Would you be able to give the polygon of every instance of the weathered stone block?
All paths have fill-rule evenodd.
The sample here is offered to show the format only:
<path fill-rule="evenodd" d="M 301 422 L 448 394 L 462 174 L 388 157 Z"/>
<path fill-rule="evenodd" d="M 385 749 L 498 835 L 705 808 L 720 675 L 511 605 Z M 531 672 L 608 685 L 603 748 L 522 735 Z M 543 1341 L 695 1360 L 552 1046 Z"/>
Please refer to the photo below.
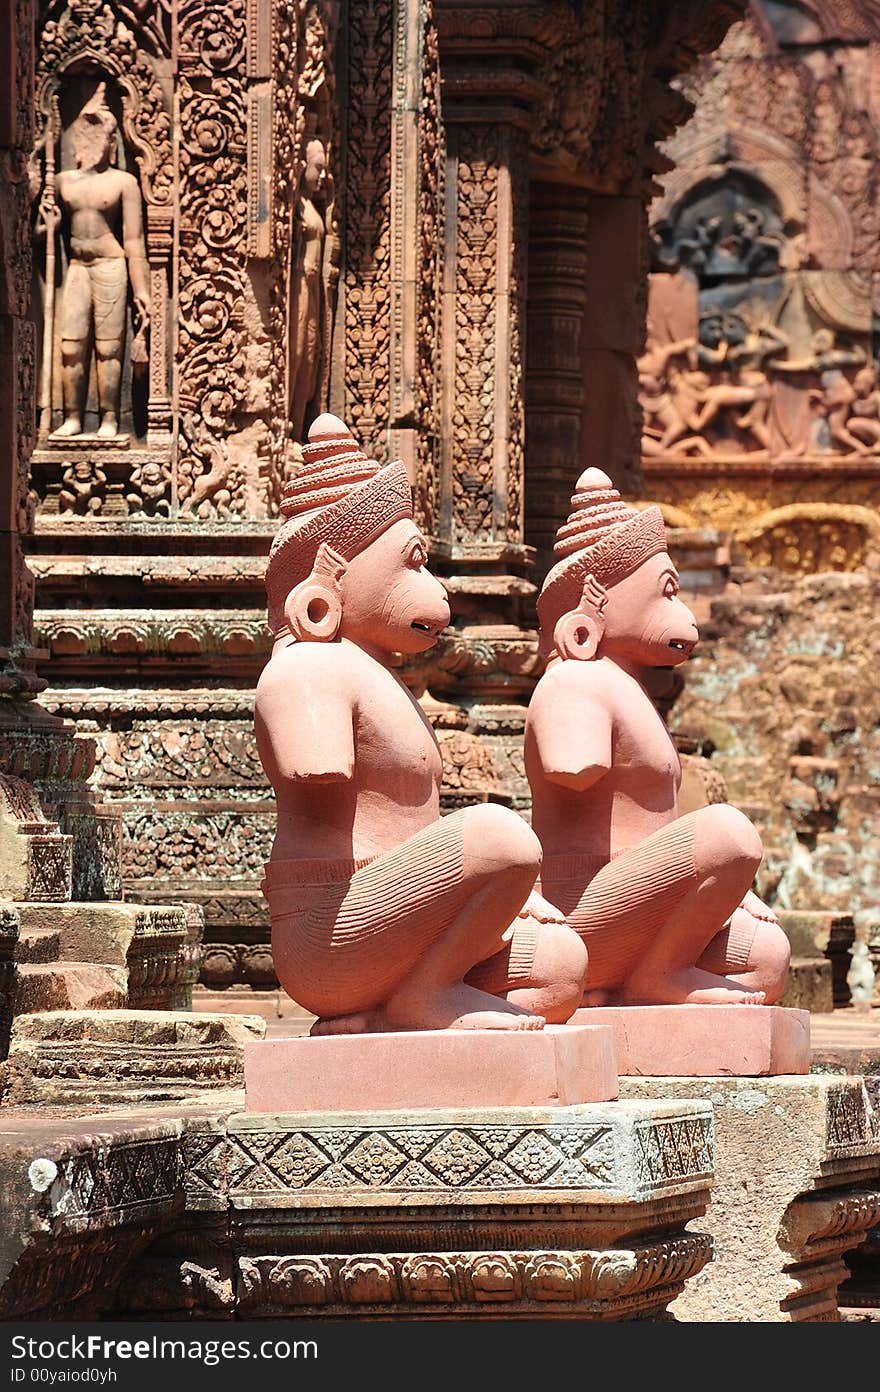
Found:
<path fill-rule="evenodd" d="M 838 1319 L 837 1285 L 847 1274 L 840 1257 L 862 1241 L 880 1205 L 880 1136 L 862 1079 L 813 1076 L 752 1079 L 632 1078 L 620 1080 L 623 1098 L 695 1098 L 714 1105 L 717 1141 L 716 1180 L 706 1222 L 715 1240 L 716 1258 L 710 1270 L 699 1275 L 673 1307 L 677 1318 L 696 1321 L 785 1322 Z"/>
<path fill-rule="evenodd" d="M 201 921 L 191 906 L 154 906 L 117 902 L 102 902 L 56 905 L 18 904 L 24 934 L 49 930 L 60 934 L 60 970 L 67 970 L 73 963 L 93 964 L 120 969 L 123 993 L 127 991 L 127 1003 L 136 1008 L 177 1009 L 190 1007 L 192 985 L 197 975 Z M 64 1003 L 59 1001 L 56 1008 L 64 1008 Z"/>
<path fill-rule="evenodd" d="M 792 957 L 784 991 L 779 1003 L 784 1007 L 815 1013 L 828 1013 L 834 1008 L 832 964 L 824 958 L 808 957 Z"/>
<path fill-rule="evenodd" d="M 780 923 L 791 943 L 793 959 L 826 959 L 830 965 L 832 1003 L 811 1008 L 824 1010 L 849 1005 L 850 993 L 846 980 L 855 936 L 855 922 L 852 914 L 824 911 L 782 910 L 779 914 Z M 786 999 L 786 1005 L 795 1003 Z"/>
<path fill-rule="evenodd" d="M 125 1010 L 91 1010 L 74 1013 L 60 1011 L 22 1016 L 15 1021 L 6 1068 L 4 1105 L 64 1105 L 145 1104 L 190 1097 L 210 1089 L 237 1087 L 243 1082 L 243 1045 L 264 1035 L 265 1023 L 260 1017 Z"/>
<path fill-rule="evenodd" d="M 79 1122 L 51 1122 L 38 1118 L 7 1117 L 0 1138 L 0 1230 L 4 1238 L 0 1251 L 0 1318 L 93 1318 L 112 1303 L 121 1272 L 184 1209 L 179 1120 L 89 1118 Z"/>

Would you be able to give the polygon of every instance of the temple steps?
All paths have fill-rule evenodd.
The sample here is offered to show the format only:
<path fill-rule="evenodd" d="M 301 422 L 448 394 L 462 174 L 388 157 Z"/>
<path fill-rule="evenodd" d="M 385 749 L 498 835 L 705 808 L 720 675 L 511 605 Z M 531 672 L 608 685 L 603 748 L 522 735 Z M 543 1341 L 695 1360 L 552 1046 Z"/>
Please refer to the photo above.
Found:
<path fill-rule="evenodd" d="M 38 927 L 22 927 L 14 954 L 14 961 L 18 964 L 40 964 L 57 962 L 61 955 L 61 934 L 58 929 Z"/>
<path fill-rule="evenodd" d="M 61 1010 L 122 1009 L 127 1003 L 128 972 L 124 967 L 81 962 L 55 962 L 21 964 L 16 967 L 13 995 L 13 1016 Z"/>

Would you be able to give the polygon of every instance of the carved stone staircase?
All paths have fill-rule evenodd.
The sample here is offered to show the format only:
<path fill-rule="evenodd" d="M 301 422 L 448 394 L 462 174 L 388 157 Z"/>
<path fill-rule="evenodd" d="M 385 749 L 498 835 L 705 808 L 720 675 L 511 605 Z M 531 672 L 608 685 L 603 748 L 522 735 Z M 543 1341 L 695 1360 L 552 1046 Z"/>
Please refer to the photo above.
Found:
<path fill-rule="evenodd" d="M 59 820 L 52 820 L 53 804 L 44 802 L 33 782 L 6 773 L 0 776 L 0 1057 L 5 1054 L 13 1019 L 36 1013 L 127 1009 L 189 1010 L 200 958 L 201 914 L 194 906 L 128 904 L 112 896 L 118 879 L 119 826 L 88 801 L 87 791 L 59 810 Z M 100 892 L 94 901 L 86 897 L 94 885 Z"/>

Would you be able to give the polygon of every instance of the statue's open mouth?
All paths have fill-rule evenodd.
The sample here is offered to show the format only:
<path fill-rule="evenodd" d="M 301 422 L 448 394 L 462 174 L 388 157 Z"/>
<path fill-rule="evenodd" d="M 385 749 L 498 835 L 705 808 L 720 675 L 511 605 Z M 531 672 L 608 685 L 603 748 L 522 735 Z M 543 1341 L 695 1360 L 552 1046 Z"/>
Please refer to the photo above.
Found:
<path fill-rule="evenodd" d="M 669 641 L 668 646 L 676 650 L 689 654 L 693 650 L 694 642 L 674 639 Z"/>
<path fill-rule="evenodd" d="M 434 626 L 429 624 L 424 623 L 417 621 L 413 621 L 410 627 L 422 632 L 433 636 L 435 632 Z"/>

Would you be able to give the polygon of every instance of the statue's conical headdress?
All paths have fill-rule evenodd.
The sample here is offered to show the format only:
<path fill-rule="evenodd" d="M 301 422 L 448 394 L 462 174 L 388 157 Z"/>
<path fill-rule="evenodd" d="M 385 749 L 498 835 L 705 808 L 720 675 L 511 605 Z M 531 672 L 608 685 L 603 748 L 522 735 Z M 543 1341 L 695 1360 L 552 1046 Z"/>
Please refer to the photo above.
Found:
<path fill-rule="evenodd" d="M 625 503 L 607 475 L 597 468 L 590 468 L 579 477 L 571 501 L 571 514 L 558 530 L 554 550 L 556 562 L 545 579 L 538 602 L 542 651 L 548 652 L 556 620 L 579 605 L 585 579 L 591 574 L 606 589 L 621 581 L 652 556 L 667 551 L 667 542 L 662 514 L 656 505 L 640 511 Z"/>
<path fill-rule="evenodd" d="M 405 466 L 400 460 L 383 467 L 366 456 L 342 421 L 330 414 L 320 415 L 309 429 L 309 443 L 303 447 L 304 468 L 284 487 L 280 509 L 285 519 L 271 546 L 266 581 L 269 603 L 268 625 L 275 636 L 285 629 L 284 603 L 291 590 L 310 575 L 319 547 L 325 542 L 349 561 L 397 521 L 412 516 L 411 490 Z"/>

